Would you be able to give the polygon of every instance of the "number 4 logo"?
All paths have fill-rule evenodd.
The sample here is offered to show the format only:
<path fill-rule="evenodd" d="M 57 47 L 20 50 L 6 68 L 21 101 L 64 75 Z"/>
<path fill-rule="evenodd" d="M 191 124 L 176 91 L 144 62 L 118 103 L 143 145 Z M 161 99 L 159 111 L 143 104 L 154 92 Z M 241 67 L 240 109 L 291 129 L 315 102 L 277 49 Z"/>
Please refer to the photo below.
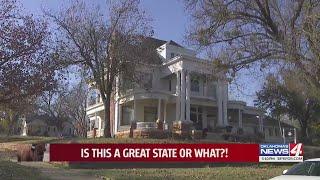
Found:
<path fill-rule="evenodd" d="M 302 143 L 297 143 L 299 144 L 290 144 L 290 155 L 293 156 L 301 156 L 302 154 Z"/>

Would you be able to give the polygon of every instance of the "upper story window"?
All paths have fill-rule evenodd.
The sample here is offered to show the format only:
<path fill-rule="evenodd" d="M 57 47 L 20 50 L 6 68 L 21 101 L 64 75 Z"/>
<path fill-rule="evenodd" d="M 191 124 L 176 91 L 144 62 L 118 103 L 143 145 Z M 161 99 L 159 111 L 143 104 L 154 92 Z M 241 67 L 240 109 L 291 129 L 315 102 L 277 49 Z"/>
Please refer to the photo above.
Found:
<path fill-rule="evenodd" d="M 88 106 L 96 104 L 100 102 L 100 94 L 96 91 L 98 90 L 92 90 L 89 95 L 88 104 Z"/>
<path fill-rule="evenodd" d="M 200 90 L 200 83 L 198 77 L 195 77 L 191 78 L 191 91 L 195 92 L 199 92 Z"/>
<path fill-rule="evenodd" d="M 176 55 L 174 53 L 171 53 L 171 58 L 172 58 Z"/>

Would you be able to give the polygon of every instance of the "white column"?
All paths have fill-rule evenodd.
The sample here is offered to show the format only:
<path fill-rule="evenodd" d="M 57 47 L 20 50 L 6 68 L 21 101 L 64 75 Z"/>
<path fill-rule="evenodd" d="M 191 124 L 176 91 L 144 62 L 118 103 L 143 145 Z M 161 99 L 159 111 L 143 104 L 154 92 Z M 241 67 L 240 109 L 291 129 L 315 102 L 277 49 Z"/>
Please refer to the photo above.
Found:
<path fill-rule="evenodd" d="M 118 128 L 119 120 L 119 104 L 117 100 L 115 100 L 116 102 L 115 101 L 115 106 L 114 113 L 115 111 L 114 121 L 115 125 L 114 126 L 114 132 L 117 132 Z"/>
<path fill-rule="evenodd" d="M 207 124 L 208 126 L 207 117 L 207 111 L 206 107 L 203 107 L 203 112 L 202 117 L 203 115 L 202 120 L 202 126 L 203 128 L 207 128 L 208 127 Z"/>
<path fill-rule="evenodd" d="M 224 126 L 228 126 L 229 125 L 227 111 L 228 113 L 227 109 L 228 111 L 227 107 L 228 99 L 228 86 L 226 82 L 223 82 L 222 85 L 221 94 L 223 95 L 222 99 L 223 103 L 223 113 L 224 117 L 223 118 L 224 122 Z"/>
<path fill-rule="evenodd" d="M 208 80 L 206 75 L 205 74 L 204 88 L 204 92 L 203 96 L 207 96 L 208 92 L 207 94 L 208 88 Z"/>
<path fill-rule="evenodd" d="M 263 115 L 259 114 L 259 124 L 260 132 L 263 132 L 263 121 L 262 116 Z"/>
<path fill-rule="evenodd" d="M 119 111 L 118 109 L 119 113 L 119 119 L 117 125 L 117 131 L 119 131 L 121 123 L 122 117 L 122 106 L 123 105 L 119 104 Z"/>
<path fill-rule="evenodd" d="M 190 121 L 190 91 L 191 81 L 190 74 L 188 71 L 186 74 L 186 121 Z"/>
<path fill-rule="evenodd" d="M 242 122 L 242 112 L 239 108 L 238 113 L 238 119 L 239 123 L 238 121 L 239 125 L 238 124 L 239 128 L 242 128 L 243 127 Z"/>
<path fill-rule="evenodd" d="M 97 113 L 95 111 L 95 116 L 94 125 L 94 129 L 97 121 Z M 98 128 L 99 128 L 99 127 L 98 126 Z"/>
<path fill-rule="evenodd" d="M 186 81 L 185 73 L 182 69 L 181 74 L 181 92 L 180 96 L 181 94 L 180 103 L 181 107 L 180 112 L 180 117 L 181 115 L 180 119 L 181 121 L 185 121 L 185 100 L 186 96 L 185 98 L 186 92 L 185 93 L 186 87 L 185 79 Z"/>
<path fill-rule="evenodd" d="M 163 122 L 166 123 L 167 121 L 166 117 L 167 115 L 167 100 L 164 100 L 164 107 L 163 118 Z"/>
<path fill-rule="evenodd" d="M 180 97 L 181 83 L 180 85 L 181 81 L 181 75 L 179 71 L 175 74 L 177 75 L 176 78 L 177 76 L 176 87 L 176 97 L 177 95 L 176 100 L 176 119 L 177 121 L 180 120 Z"/>
<path fill-rule="evenodd" d="M 158 105 L 157 114 L 157 120 L 161 120 L 159 121 L 163 120 L 161 118 L 161 100 L 159 97 L 158 101 Z"/>
<path fill-rule="evenodd" d="M 218 127 L 222 127 L 223 125 L 223 120 L 222 101 L 221 89 L 221 85 L 218 80 L 216 91 L 217 102 L 218 110 L 218 118 L 217 125 Z"/>
<path fill-rule="evenodd" d="M 136 101 L 134 98 L 133 103 L 133 121 L 137 121 L 136 116 Z"/>

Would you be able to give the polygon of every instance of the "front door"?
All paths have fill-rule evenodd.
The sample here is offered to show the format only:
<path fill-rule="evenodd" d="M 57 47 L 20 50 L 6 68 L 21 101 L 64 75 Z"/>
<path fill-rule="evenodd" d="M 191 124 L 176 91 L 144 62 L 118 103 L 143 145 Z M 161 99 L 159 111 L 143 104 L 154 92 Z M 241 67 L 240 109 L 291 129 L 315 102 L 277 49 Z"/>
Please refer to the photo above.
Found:
<path fill-rule="evenodd" d="M 202 130 L 202 121 L 203 109 L 199 106 L 191 106 L 190 111 L 190 120 L 194 122 L 193 123 L 194 127 L 198 130 Z"/>

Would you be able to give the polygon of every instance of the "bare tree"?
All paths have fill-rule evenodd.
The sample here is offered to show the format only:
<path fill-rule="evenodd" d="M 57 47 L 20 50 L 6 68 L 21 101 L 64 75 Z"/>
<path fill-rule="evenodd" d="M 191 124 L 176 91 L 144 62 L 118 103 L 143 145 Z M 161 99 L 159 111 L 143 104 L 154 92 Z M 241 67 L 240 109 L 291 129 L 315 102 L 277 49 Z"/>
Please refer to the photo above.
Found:
<path fill-rule="evenodd" d="M 88 90 L 87 85 L 84 79 L 85 78 L 82 78 L 79 83 L 72 88 L 68 93 L 65 98 L 64 105 L 64 110 L 69 118 L 70 118 L 74 127 L 75 131 L 75 135 L 82 137 L 86 137 L 87 135 L 87 119 L 88 121 L 86 114 L 86 101 L 88 94 Z"/>
<path fill-rule="evenodd" d="M 55 84 L 55 79 L 54 79 L 56 67 L 50 55 L 47 44 L 50 34 L 47 27 L 47 23 L 43 20 L 37 19 L 29 15 L 22 14 L 18 5 L 15 0 L 1 0 L 0 3 L 0 105 L 8 107 L 8 106 L 19 105 L 19 101 L 41 94 L 42 92 L 53 88 Z"/>
<path fill-rule="evenodd" d="M 61 60 L 67 64 L 79 64 L 90 71 L 90 80 L 93 86 L 99 90 L 104 104 L 105 124 L 105 137 L 111 137 L 110 120 L 110 105 L 116 77 L 122 74 L 126 75 L 134 73 L 136 65 L 143 62 L 146 63 L 151 59 L 148 55 L 148 47 L 143 45 L 145 37 L 149 35 L 151 29 L 148 24 L 149 20 L 146 16 L 144 11 L 140 9 L 138 0 L 122 0 L 118 1 L 110 1 L 108 4 L 108 11 L 103 12 L 98 8 L 88 9 L 84 3 L 78 2 L 63 10 L 57 15 L 47 12 L 45 13 L 53 19 L 58 26 L 61 34 L 59 42 L 59 47 L 56 58 Z"/>
<path fill-rule="evenodd" d="M 247 68 L 257 63 L 262 68 L 270 67 L 276 64 L 286 69 L 291 68 L 298 68 L 303 70 L 303 76 L 310 86 L 315 88 L 319 93 L 320 85 L 320 58 L 319 54 L 320 42 L 319 34 L 320 30 L 320 2 L 317 0 L 299 0 L 295 1 L 287 0 L 250 0 L 246 1 L 234 0 L 185 0 L 186 6 L 193 18 L 193 23 L 189 30 L 188 37 L 191 43 L 199 47 L 212 51 L 218 49 L 223 51 L 220 57 L 225 57 L 215 62 L 221 67 L 228 69 L 233 73 L 243 68 Z"/>

